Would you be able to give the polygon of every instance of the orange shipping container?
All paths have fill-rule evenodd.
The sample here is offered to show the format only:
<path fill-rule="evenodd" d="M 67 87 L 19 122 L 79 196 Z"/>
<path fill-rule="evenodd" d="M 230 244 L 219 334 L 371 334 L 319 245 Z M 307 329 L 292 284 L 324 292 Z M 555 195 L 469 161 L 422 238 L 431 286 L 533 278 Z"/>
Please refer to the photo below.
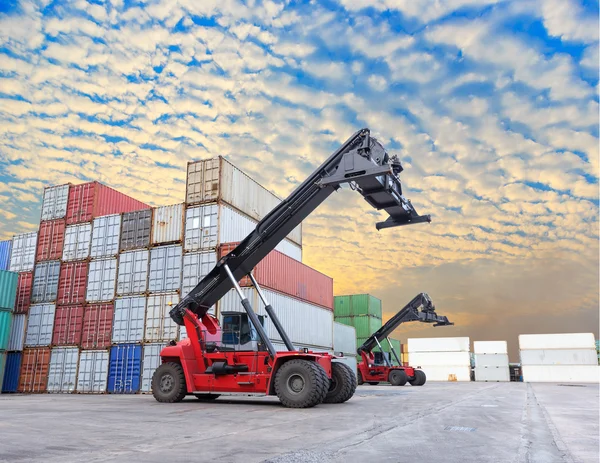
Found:
<path fill-rule="evenodd" d="M 259 285 L 329 309 L 333 311 L 333 279 L 302 263 L 278 251 L 273 250 L 255 268 L 253 274 Z M 238 243 L 221 244 L 219 257 L 223 257 L 234 249 Z M 248 277 L 244 277 L 240 282 L 240 286 L 252 286 Z"/>
<path fill-rule="evenodd" d="M 51 351 L 47 346 L 43 348 L 37 348 L 25 349 L 23 352 L 19 381 L 18 392 L 27 393 L 37 393 L 46 392 L 50 359 Z"/>
<path fill-rule="evenodd" d="M 23 314 L 27 313 L 30 305 L 31 296 L 33 279 L 33 272 L 23 272 L 19 274 L 17 286 L 17 291 L 14 314 Z"/>

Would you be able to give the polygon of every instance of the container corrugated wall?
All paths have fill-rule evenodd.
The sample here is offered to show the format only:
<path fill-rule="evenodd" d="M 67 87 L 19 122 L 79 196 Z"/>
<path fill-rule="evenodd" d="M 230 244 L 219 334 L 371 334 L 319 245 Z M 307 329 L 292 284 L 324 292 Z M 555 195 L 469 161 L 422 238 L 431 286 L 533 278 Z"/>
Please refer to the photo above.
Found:
<path fill-rule="evenodd" d="M 112 343 L 122 343 L 141 342 L 144 334 L 144 326 L 146 306 L 146 297 L 142 296 L 138 297 L 126 297 L 116 299 L 114 303 L 114 320 L 112 332 Z"/>
<path fill-rule="evenodd" d="M 115 295 L 117 263 L 117 258 L 110 258 L 108 259 L 100 259 L 91 261 L 89 265 L 88 281 L 86 291 L 86 302 L 96 302 L 111 301 Z"/>
<path fill-rule="evenodd" d="M 151 392 L 151 385 L 152 377 L 155 371 L 161 364 L 160 352 L 167 344 L 147 344 L 143 346 L 143 363 L 141 387 L 141 392 Z"/>
<path fill-rule="evenodd" d="M 51 351 L 49 347 L 24 349 L 22 358 L 19 382 L 18 392 L 27 393 L 37 393 L 46 392 Z"/>
<path fill-rule="evenodd" d="M 6 357 L 6 361 L 5 368 L 4 378 L 1 389 L 2 393 L 12 393 L 17 392 L 19 382 L 22 354 L 21 352 L 9 352 Z"/>
<path fill-rule="evenodd" d="M 111 215 L 96 218 L 93 222 L 92 227 L 92 235 L 90 253 L 90 257 L 95 258 L 112 257 L 117 255 L 119 248 L 119 243 L 121 227 L 121 215 Z"/>
<path fill-rule="evenodd" d="M 65 306 L 57 307 L 55 311 L 55 317 L 52 344 L 55 345 L 79 345 L 81 341 L 83 326 L 84 305 L 76 305 L 74 306 Z"/>
<path fill-rule="evenodd" d="M 209 204 L 200 206 L 188 208 L 185 213 L 184 250 L 189 251 L 208 250 L 216 248 L 218 244 L 219 214 L 219 207 L 215 204 Z"/>
<path fill-rule="evenodd" d="M 120 250 L 123 251 L 142 248 L 146 248 L 150 246 L 151 231 L 152 223 L 152 209 L 147 209 L 141 211 L 131 212 L 123 214 L 122 219 L 122 223 L 120 245 Z"/>
<path fill-rule="evenodd" d="M 12 247 L 12 240 L 6 240 L 4 241 L 0 241 L 0 270 L 8 270 L 10 266 L 10 259 Z"/>
<path fill-rule="evenodd" d="M 183 262 L 182 281 L 181 292 L 182 296 L 186 296 L 198 283 L 203 278 L 215 267 L 217 260 L 217 253 L 214 251 L 209 251 L 207 252 L 202 252 L 188 253 L 183 256 Z"/>
<path fill-rule="evenodd" d="M 65 230 L 66 224 L 64 219 L 53 220 L 41 222 L 38 235 L 36 262 L 51 260 L 57 260 L 62 258 L 65 235 Z"/>
<path fill-rule="evenodd" d="M 57 347 L 52 349 L 48 373 L 48 378 L 47 391 L 53 393 L 70 393 L 75 391 L 78 365 L 79 361 L 79 349 L 76 347 Z"/>
<path fill-rule="evenodd" d="M 149 342 L 154 342 L 176 340 L 178 336 L 178 326 L 169 315 L 170 309 L 180 301 L 179 294 L 175 293 L 163 294 L 152 295 L 148 297 L 147 304 L 145 328 L 144 341 Z"/>
<path fill-rule="evenodd" d="M 150 252 L 142 249 L 142 250 L 129 251 L 121 253 L 119 257 L 117 284 L 117 295 L 121 296 L 125 295 L 142 294 L 146 292 L 148 287 L 148 272 L 149 268 Z"/>
<path fill-rule="evenodd" d="M 35 261 L 35 257 L 37 246 L 37 232 L 31 232 L 14 236 L 12 244 L 11 257 L 9 270 L 16 272 L 24 272 L 33 270 Z"/>
<path fill-rule="evenodd" d="M 382 327 L 382 319 L 368 315 L 359 315 L 361 316 L 343 317 L 335 317 L 336 322 L 355 327 L 357 338 L 368 338 L 380 328 Z"/>
<path fill-rule="evenodd" d="M 176 204 L 174 205 L 164 206 L 155 208 L 153 213 L 152 236 L 152 244 L 163 244 L 183 241 L 183 218 L 184 204 Z"/>
<path fill-rule="evenodd" d="M 11 331 L 13 316 L 12 310 L 8 309 L 4 309 L 0 308 L 0 353 L 8 349 L 8 347 Z"/>
<path fill-rule="evenodd" d="M 44 221 L 64 218 L 67 211 L 67 206 L 69 189 L 70 185 L 63 185 L 48 187 L 44 188 L 44 193 L 42 205 L 41 220 Z"/>
<path fill-rule="evenodd" d="M 56 299 L 58 291 L 58 282 L 60 274 L 60 261 L 50 261 L 36 264 L 34 274 L 31 296 L 31 303 L 39 303 L 54 302 Z"/>
<path fill-rule="evenodd" d="M 20 351 L 24 349 L 25 334 L 27 323 L 27 315 L 23 314 L 13 314 L 12 322 L 7 351 Z"/>
<path fill-rule="evenodd" d="M 178 291 L 181 286 L 182 246 L 175 246 L 171 245 L 152 248 L 150 252 L 150 267 L 148 289 L 149 293 L 158 292 Z"/>
<path fill-rule="evenodd" d="M 121 344 L 123 345 L 113 346 L 110 350 L 110 357 L 108 381 L 107 389 L 109 393 L 135 393 L 139 391 L 140 385 L 142 354 L 142 346 L 138 344 Z"/>
<path fill-rule="evenodd" d="M 106 350 L 90 350 L 88 351 L 82 351 L 80 355 L 76 391 L 79 393 L 102 393 L 106 392 L 107 386 L 109 359 L 109 352 Z"/>
<path fill-rule="evenodd" d="M 342 352 L 347 355 L 355 356 L 357 348 L 356 341 L 356 331 L 354 327 L 336 322 L 333 323 L 333 351 L 336 353 Z"/>
<path fill-rule="evenodd" d="M 114 306 L 112 302 L 107 304 L 95 304 L 87 305 L 84 311 L 83 326 L 81 342 L 82 349 L 96 349 L 109 347 L 111 343 L 113 319 L 114 317 Z"/>
<path fill-rule="evenodd" d="M 63 261 L 87 259 L 90 255 L 92 228 L 92 223 L 82 223 L 84 224 L 71 225 L 66 227 L 62 258 Z"/>
<path fill-rule="evenodd" d="M 78 261 L 74 262 L 64 262 L 61 264 L 56 303 L 60 305 L 81 304 L 85 302 L 88 268 L 89 264 L 85 261 Z"/>
<path fill-rule="evenodd" d="M 91 182 L 83 184 L 77 185 L 72 185 L 69 192 L 66 218 L 68 224 L 91 221 L 95 217 L 133 211 L 148 208 L 148 205 L 98 182 Z"/>
<path fill-rule="evenodd" d="M 369 294 L 357 294 L 353 295 L 334 296 L 334 312 L 336 317 L 346 317 L 360 315 L 370 315 L 382 319 L 382 307 L 381 300 Z"/>
<path fill-rule="evenodd" d="M 0 309 L 7 309 L 14 310 L 15 306 L 17 289 L 18 283 L 18 277 L 19 277 L 17 273 L 4 270 L 0 270 Z"/>
<path fill-rule="evenodd" d="M 26 332 L 25 346 L 47 346 L 51 344 L 54 323 L 55 311 L 55 304 L 40 304 L 38 305 L 32 305 L 30 308 Z"/>
<path fill-rule="evenodd" d="M 14 313 L 27 313 L 31 302 L 31 294 L 33 282 L 33 272 L 22 272 L 24 273 L 19 273 L 17 287 L 16 299 Z"/>

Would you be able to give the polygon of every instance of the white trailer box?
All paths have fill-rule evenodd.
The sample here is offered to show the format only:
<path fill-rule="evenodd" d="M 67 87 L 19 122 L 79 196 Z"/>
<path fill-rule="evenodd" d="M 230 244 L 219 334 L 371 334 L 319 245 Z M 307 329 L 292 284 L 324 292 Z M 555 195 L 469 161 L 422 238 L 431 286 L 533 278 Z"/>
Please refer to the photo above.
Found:
<path fill-rule="evenodd" d="M 409 364 L 414 367 L 423 366 L 446 366 L 450 365 L 459 366 L 470 366 L 470 356 L 469 352 L 409 352 Z"/>
<path fill-rule="evenodd" d="M 595 349 L 595 339 L 593 333 L 562 333 L 558 334 L 549 334 L 519 335 L 519 346 L 520 350 L 539 349 Z"/>
<path fill-rule="evenodd" d="M 598 365 L 597 353 L 595 349 L 541 349 L 539 350 L 521 350 L 520 354 L 522 365 Z"/>
<path fill-rule="evenodd" d="M 508 368 L 509 363 L 509 359 L 507 354 L 474 354 L 475 362 L 475 367 L 504 367 Z"/>
<path fill-rule="evenodd" d="M 467 337 L 447 337 L 443 338 L 408 338 L 408 352 L 470 352 L 470 339 Z"/>
<path fill-rule="evenodd" d="M 474 341 L 474 354 L 507 354 L 507 341 Z"/>
<path fill-rule="evenodd" d="M 510 382 L 510 374 L 508 366 L 504 367 L 475 367 L 475 381 L 480 382 Z"/>
<path fill-rule="evenodd" d="M 600 383 L 600 367 L 597 365 L 522 365 L 523 382 L 541 382 L 564 383 Z"/>
<path fill-rule="evenodd" d="M 428 382 L 469 382 L 471 379 L 471 370 L 470 366 L 423 366 L 422 370 L 425 374 Z"/>

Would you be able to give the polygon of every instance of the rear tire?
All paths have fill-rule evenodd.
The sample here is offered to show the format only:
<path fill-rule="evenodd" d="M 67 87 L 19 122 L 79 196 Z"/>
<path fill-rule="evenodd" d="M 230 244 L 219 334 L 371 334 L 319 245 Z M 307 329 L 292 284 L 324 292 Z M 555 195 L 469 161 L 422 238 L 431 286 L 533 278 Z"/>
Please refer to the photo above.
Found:
<path fill-rule="evenodd" d="M 336 362 L 332 362 L 332 376 L 329 389 L 323 403 L 343 403 L 350 399 L 353 395 L 357 386 L 356 378 L 352 370 L 345 364 Z"/>
<path fill-rule="evenodd" d="M 159 366 L 156 370 L 152 378 L 152 392 L 154 397 L 158 402 L 169 403 L 179 402 L 187 395 L 187 390 L 184 372 L 180 364 L 172 362 L 166 362 Z"/>
<path fill-rule="evenodd" d="M 322 403 L 329 389 L 329 378 L 323 368 L 315 362 L 302 359 L 286 361 L 279 369 L 276 374 L 275 381 L 275 391 L 280 401 L 285 407 L 292 408 L 310 408 Z"/>
<path fill-rule="evenodd" d="M 364 383 L 364 381 L 362 375 L 360 371 L 358 371 L 357 374 L 357 384 L 359 385 L 363 385 Z"/>
<path fill-rule="evenodd" d="M 390 383 L 394 386 L 404 386 L 408 381 L 408 377 L 405 371 L 403 370 L 392 370 L 389 374 L 388 379 L 389 383 Z"/>
<path fill-rule="evenodd" d="M 210 394 L 194 394 L 195 397 L 199 400 L 203 402 L 208 402 L 213 401 L 219 397 L 221 395 L 219 394 L 212 394 L 208 393 Z"/>
<path fill-rule="evenodd" d="M 413 386 L 423 386 L 426 382 L 426 377 L 425 373 L 421 370 L 415 370 L 414 369 L 415 373 L 414 379 L 409 382 Z"/>
<path fill-rule="evenodd" d="M 379 382 L 368 382 L 369 385 L 375 386 L 379 384 Z"/>

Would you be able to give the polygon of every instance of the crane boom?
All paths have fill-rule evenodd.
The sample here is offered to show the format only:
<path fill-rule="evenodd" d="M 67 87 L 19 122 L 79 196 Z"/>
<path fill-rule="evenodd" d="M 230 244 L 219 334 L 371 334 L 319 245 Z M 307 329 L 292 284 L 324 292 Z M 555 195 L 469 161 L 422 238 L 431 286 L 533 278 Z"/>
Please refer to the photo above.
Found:
<path fill-rule="evenodd" d="M 374 138 L 370 136 L 370 130 L 366 128 L 358 131 L 337 150 L 312 174 L 283 201 L 262 219 L 255 228 L 232 252 L 220 259 L 216 266 L 169 312 L 175 322 L 181 325 L 187 308 L 201 319 L 215 303 L 234 287 L 229 273 L 238 281 L 245 276 L 297 226 L 335 191 L 345 183 L 350 183 L 353 189 L 359 192 L 370 205 L 378 210 L 384 210 L 388 215 L 388 219 L 375 225 L 379 229 L 432 221 L 429 215 L 420 216 L 409 201 L 403 196 L 399 175 L 403 169 L 400 162 L 396 156 L 389 156 L 383 146 Z"/>

